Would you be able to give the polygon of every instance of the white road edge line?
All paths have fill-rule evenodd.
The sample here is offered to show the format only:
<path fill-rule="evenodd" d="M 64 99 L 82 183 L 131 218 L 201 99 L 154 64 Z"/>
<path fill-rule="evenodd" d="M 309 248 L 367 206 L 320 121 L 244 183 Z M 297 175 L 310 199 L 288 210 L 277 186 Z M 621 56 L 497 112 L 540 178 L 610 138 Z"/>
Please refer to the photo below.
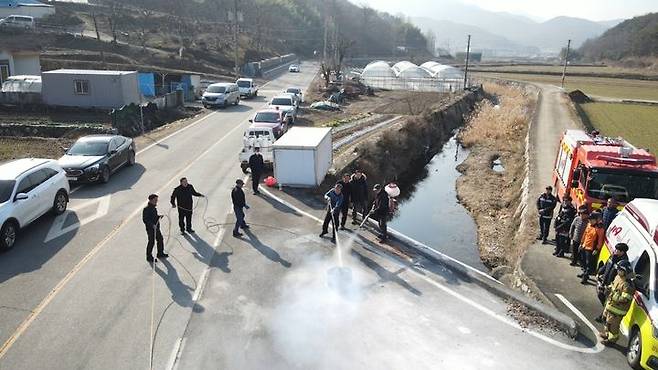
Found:
<path fill-rule="evenodd" d="M 32 323 L 77 273 L 112 239 L 119 233 L 128 222 L 138 215 L 143 206 L 140 205 L 109 233 L 78 262 L 56 285 L 19 325 L 11 335 L 0 347 L 0 360 L 2 360 L 12 346 L 22 335 Z M 248 120 L 243 120 L 237 125 L 218 140 L 174 175 L 160 188 L 154 193 L 160 193 L 165 189 L 169 187 L 172 182 L 176 181 L 181 175 L 198 162 L 198 160 L 204 157 L 213 150 L 235 131 L 242 128 L 243 124 Z"/>
<path fill-rule="evenodd" d="M 503 283 L 487 274 L 451 257 L 440 252 L 416 240 L 405 235 L 408 239 L 414 243 L 422 246 L 441 256 L 454 262 L 459 264 L 468 269 L 500 284 Z M 274 199 L 291 209 L 301 214 L 311 218 L 318 222 L 318 223 L 322 223 L 322 220 L 302 210 L 290 203 L 276 196 L 261 186 L 259 189 L 269 196 Z M 389 230 L 399 234 L 404 235 L 396 230 L 389 227 Z"/>
<path fill-rule="evenodd" d="M 171 354 L 168 362 L 166 368 L 168 370 L 173 370 L 177 369 L 179 357 L 186 343 L 187 338 L 179 338 L 176 342 Z"/>
<path fill-rule="evenodd" d="M 604 345 L 601 342 L 601 340 L 598 335 L 598 331 L 594 325 L 587 319 L 583 313 L 561 294 L 555 293 L 554 295 L 566 306 L 583 322 L 590 328 L 595 335 L 597 341 L 596 348 L 604 349 Z"/>
<path fill-rule="evenodd" d="M 592 347 L 579 347 L 563 343 L 533 330 L 523 328 L 516 322 L 503 315 L 497 313 L 443 285 L 409 268 L 410 273 L 411 273 L 458 299 L 468 304 L 497 320 L 521 331 L 529 334 L 545 342 L 566 350 L 589 354 L 593 354 L 601 352 L 604 349 L 598 346 Z M 262 187 L 261 190 L 269 196 L 299 213 L 317 221 L 321 223 L 320 219 L 300 209 L 286 201 L 274 195 Z"/>

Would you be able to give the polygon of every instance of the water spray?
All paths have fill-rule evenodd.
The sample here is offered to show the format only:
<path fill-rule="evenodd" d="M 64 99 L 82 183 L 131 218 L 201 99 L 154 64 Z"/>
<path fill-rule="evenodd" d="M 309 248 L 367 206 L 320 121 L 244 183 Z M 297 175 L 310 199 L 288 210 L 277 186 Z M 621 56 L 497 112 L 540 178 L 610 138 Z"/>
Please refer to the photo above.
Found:
<path fill-rule="evenodd" d="M 347 287 L 352 281 L 352 272 L 350 268 L 345 266 L 343 261 L 341 245 L 339 239 L 338 231 L 335 214 L 335 209 L 331 205 L 331 200 L 328 200 L 327 204 L 331 217 L 333 225 L 334 241 L 335 239 L 338 258 L 338 266 L 330 268 L 327 272 L 328 286 L 341 292 L 347 291 Z"/>

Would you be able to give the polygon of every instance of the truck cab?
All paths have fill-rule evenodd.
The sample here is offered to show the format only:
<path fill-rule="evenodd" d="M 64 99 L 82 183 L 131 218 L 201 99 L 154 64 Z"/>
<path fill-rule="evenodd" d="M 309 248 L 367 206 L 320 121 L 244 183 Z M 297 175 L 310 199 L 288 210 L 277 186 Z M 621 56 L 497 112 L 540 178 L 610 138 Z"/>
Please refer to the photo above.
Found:
<path fill-rule="evenodd" d="M 254 152 L 256 147 L 258 147 L 263 158 L 266 167 L 271 167 L 273 163 L 273 158 L 272 145 L 276 139 L 273 128 L 269 127 L 260 127 L 257 125 L 253 125 L 246 129 L 243 136 L 243 147 L 239 154 L 239 160 L 241 164 L 241 168 L 245 174 L 249 166 L 249 159 Z"/>
<path fill-rule="evenodd" d="M 600 209 L 605 205 L 608 198 L 612 197 L 618 202 L 620 210 L 627 203 L 636 198 L 658 199 L 658 169 L 655 156 L 644 149 L 637 148 L 621 138 L 609 138 L 594 134 L 589 134 L 581 130 L 567 130 L 562 136 L 553 171 L 553 181 L 559 200 L 569 193 L 577 206 L 586 205 L 591 209 Z"/>

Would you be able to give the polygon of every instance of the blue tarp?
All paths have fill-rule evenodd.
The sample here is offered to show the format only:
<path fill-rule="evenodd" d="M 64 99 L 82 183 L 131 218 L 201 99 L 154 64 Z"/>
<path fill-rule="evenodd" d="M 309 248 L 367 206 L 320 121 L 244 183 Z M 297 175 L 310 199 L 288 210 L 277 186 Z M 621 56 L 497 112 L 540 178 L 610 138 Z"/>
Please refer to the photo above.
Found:
<path fill-rule="evenodd" d="M 155 90 L 155 78 L 153 73 L 140 73 L 138 74 L 140 90 L 142 95 L 145 96 L 151 97 L 156 95 Z"/>

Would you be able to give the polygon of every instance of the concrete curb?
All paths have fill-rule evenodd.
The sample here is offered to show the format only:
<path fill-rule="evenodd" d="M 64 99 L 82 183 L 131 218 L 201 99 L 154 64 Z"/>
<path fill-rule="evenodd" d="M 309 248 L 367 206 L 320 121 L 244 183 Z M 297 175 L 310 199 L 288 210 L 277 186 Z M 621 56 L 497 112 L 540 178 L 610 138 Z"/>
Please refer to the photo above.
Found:
<path fill-rule="evenodd" d="M 389 228 L 389 233 L 393 238 L 422 255 L 445 266 L 454 272 L 462 275 L 491 293 L 503 298 L 513 300 L 523 305 L 536 312 L 545 318 L 556 322 L 559 328 L 565 332 L 572 338 L 576 338 L 579 332 L 578 327 L 573 319 L 555 308 L 534 300 L 506 286 L 499 281 L 488 275 L 431 248 L 399 232 Z"/>

